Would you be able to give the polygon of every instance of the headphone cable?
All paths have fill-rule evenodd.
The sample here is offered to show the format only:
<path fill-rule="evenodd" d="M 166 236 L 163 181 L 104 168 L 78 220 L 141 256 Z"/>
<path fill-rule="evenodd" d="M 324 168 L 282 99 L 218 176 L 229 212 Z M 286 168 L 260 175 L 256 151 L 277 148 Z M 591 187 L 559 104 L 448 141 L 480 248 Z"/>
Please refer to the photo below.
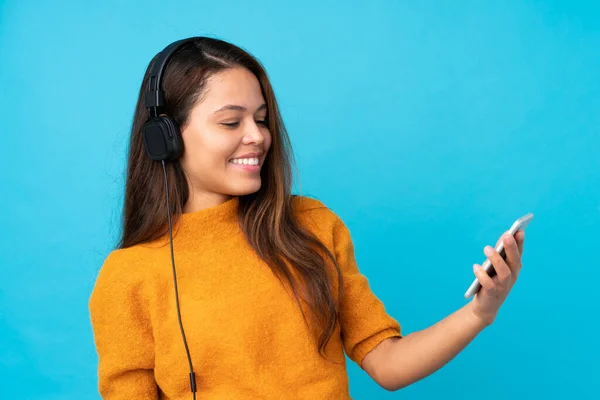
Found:
<path fill-rule="evenodd" d="M 164 174 L 166 194 L 167 214 L 170 238 L 170 246 L 173 276 L 174 280 L 175 296 L 177 310 L 178 320 L 184 344 L 187 356 L 189 367 L 190 387 L 193 395 L 193 399 L 196 400 L 196 387 L 195 374 L 193 370 L 193 366 L 190 353 L 187 342 L 182 322 L 179 302 L 179 298 L 175 264 L 173 246 L 173 242 L 171 218 L 171 213 L 169 201 L 169 192 L 167 175 L 165 161 L 162 159 L 162 165 Z"/>

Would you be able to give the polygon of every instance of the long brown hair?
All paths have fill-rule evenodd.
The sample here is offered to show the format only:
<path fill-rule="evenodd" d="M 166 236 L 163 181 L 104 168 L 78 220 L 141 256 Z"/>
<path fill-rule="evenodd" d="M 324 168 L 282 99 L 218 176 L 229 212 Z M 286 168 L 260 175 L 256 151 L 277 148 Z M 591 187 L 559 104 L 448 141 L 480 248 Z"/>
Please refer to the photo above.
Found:
<path fill-rule="evenodd" d="M 244 67 L 253 73 L 259 80 L 268 109 L 268 120 L 272 143 L 261 170 L 262 186 L 258 192 L 239 197 L 239 222 L 246 239 L 261 259 L 267 263 L 279 279 L 284 279 L 289 283 L 306 323 L 308 323 L 298 296 L 307 303 L 311 313 L 311 319 L 321 330 L 318 340 L 319 353 L 323 353 L 338 324 L 338 306 L 342 293 L 342 275 L 333 255 L 319 239 L 302 225 L 293 211 L 291 188 L 293 155 L 289 138 L 280 114 L 275 96 L 266 72 L 260 62 L 243 49 L 222 40 L 206 37 L 196 37 L 184 44 L 173 54 L 163 75 L 162 87 L 165 93 L 166 111 L 183 128 L 193 107 L 199 101 L 209 77 L 218 72 L 233 67 Z M 142 82 L 134 116 L 130 138 L 123 215 L 122 235 L 117 247 L 124 248 L 161 238 L 169 227 L 165 223 L 166 218 L 165 189 L 162 165 L 150 159 L 145 152 L 141 130 L 142 125 L 150 116 L 144 105 L 144 95 L 153 61 L 151 60 Z M 190 194 L 184 171 L 178 161 L 166 164 L 172 220 L 177 221 Z M 331 261 L 337 273 L 336 285 L 327 271 L 327 258 Z M 332 289 L 338 286 L 338 300 L 333 296 Z"/>

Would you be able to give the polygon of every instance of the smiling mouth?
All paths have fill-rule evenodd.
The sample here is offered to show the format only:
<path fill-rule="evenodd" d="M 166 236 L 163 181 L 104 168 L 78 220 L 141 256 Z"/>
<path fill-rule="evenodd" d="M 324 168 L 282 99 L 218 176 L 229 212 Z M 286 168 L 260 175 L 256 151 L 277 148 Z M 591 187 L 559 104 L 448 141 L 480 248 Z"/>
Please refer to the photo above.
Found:
<path fill-rule="evenodd" d="M 229 160 L 229 163 L 236 165 L 259 166 L 259 158 L 257 157 L 252 157 L 250 158 L 243 158 L 233 159 Z"/>

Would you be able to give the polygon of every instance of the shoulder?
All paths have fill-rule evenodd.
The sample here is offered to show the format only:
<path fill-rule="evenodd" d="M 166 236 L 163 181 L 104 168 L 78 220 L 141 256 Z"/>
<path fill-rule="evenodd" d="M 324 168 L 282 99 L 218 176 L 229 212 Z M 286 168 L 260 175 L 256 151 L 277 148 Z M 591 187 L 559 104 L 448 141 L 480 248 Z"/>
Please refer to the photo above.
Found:
<path fill-rule="evenodd" d="M 292 198 L 292 207 L 295 213 L 301 218 L 309 217 L 318 219 L 321 222 L 333 222 L 340 217 L 322 201 L 313 197 L 294 195 Z"/>
<path fill-rule="evenodd" d="M 143 273 L 144 258 L 145 249 L 140 246 L 135 246 L 128 248 L 112 250 L 106 257 L 103 262 L 100 269 L 99 276 L 113 277 L 117 279 L 128 280 Z"/>
<path fill-rule="evenodd" d="M 322 201 L 316 198 L 307 196 L 299 195 L 292 195 L 292 204 L 295 210 L 299 211 L 303 211 L 319 209 L 328 208 Z"/>
<path fill-rule="evenodd" d="M 315 233 L 322 238 L 334 239 L 341 234 L 344 235 L 347 233 L 347 228 L 341 217 L 321 200 L 312 197 L 296 195 L 292 200 L 293 209 L 301 222 L 305 224 Z"/>
<path fill-rule="evenodd" d="M 138 257 L 139 251 L 137 247 L 123 249 L 112 250 L 102 263 L 88 301 L 88 307 L 92 324 L 96 332 L 111 330 L 117 325 L 121 327 L 139 326 L 140 323 L 147 324 L 149 320 L 149 307 L 152 303 L 151 288 L 148 277 L 149 273 L 144 261 Z"/>
<path fill-rule="evenodd" d="M 104 299 L 108 296 L 112 296 L 118 293 L 126 293 L 133 294 L 143 292 L 145 284 L 151 271 L 150 270 L 148 261 L 147 250 L 140 246 L 134 246 L 129 248 L 112 250 L 106 257 L 100 266 L 91 296 L 91 300 L 98 299 Z"/>

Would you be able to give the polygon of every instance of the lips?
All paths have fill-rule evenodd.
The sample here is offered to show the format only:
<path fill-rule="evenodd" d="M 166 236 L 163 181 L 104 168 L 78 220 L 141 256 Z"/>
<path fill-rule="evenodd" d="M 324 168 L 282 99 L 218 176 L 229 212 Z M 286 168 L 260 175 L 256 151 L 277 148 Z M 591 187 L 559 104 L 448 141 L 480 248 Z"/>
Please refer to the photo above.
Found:
<path fill-rule="evenodd" d="M 253 157 L 251 158 L 239 158 L 230 160 L 229 163 L 231 163 L 235 165 L 244 165 L 255 166 L 259 165 L 260 161 L 258 157 Z"/>
<path fill-rule="evenodd" d="M 263 153 L 261 152 L 251 152 L 253 153 L 248 153 L 237 156 L 231 158 L 230 161 L 235 159 L 239 159 L 252 158 L 261 157 Z"/>

